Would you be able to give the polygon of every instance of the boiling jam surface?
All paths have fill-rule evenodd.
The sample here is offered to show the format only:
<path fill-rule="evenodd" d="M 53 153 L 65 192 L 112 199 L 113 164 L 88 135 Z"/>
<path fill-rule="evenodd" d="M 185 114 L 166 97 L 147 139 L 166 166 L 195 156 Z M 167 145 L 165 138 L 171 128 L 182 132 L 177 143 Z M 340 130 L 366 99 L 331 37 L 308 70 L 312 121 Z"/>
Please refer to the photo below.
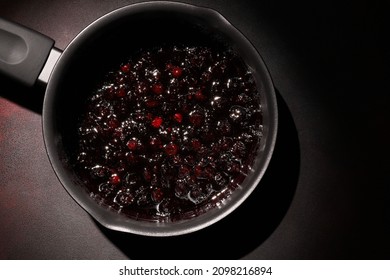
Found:
<path fill-rule="evenodd" d="M 172 46 L 140 51 L 107 75 L 90 95 L 79 122 L 77 159 L 75 165 L 76 171 L 91 195 L 98 202 L 132 218 L 153 221 L 177 221 L 199 215 L 216 206 L 230 195 L 245 178 L 255 158 L 262 135 L 262 116 L 259 93 L 251 72 L 238 56 L 228 51 L 216 51 L 207 47 L 184 47 Z"/>

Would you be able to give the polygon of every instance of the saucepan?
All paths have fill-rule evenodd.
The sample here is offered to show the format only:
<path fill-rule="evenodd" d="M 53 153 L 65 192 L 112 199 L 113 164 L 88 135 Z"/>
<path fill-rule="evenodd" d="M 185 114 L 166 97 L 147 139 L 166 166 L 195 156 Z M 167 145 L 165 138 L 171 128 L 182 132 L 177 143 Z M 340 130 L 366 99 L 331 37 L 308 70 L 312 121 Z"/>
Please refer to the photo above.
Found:
<path fill-rule="evenodd" d="M 28 86 L 32 86 L 39 81 L 46 85 L 42 116 L 43 136 L 48 156 L 55 173 L 63 186 L 73 199 L 98 222 L 109 229 L 136 234 L 151 236 L 169 236 L 185 234 L 205 228 L 217 222 L 239 207 L 256 187 L 261 187 L 261 180 L 272 157 L 277 133 L 277 106 L 274 88 L 270 74 L 260 54 L 246 37 L 218 12 L 212 9 L 177 2 L 156 1 L 135 4 L 123 7 L 106 14 L 93 22 L 78 34 L 63 51 L 55 48 L 53 40 L 39 33 L 22 26 L 0 19 L 0 72 L 9 76 Z M 144 48 L 152 47 L 166 42 L 179 45 L 216 44 L 233 49 L 242 59 L 253 74 L 260 96 L 263 129 L 259 146 L 253 164 L 244 180 L 234 192 L 215 207 L 191 218 L 176 221 L 154 222 L 131 218 L 99 203 L 85 190 L 72 162 L 71 156 L 77 145 L 75 141 L 79 115 L 88 95 L 104 74 L 130 54 Z"/>

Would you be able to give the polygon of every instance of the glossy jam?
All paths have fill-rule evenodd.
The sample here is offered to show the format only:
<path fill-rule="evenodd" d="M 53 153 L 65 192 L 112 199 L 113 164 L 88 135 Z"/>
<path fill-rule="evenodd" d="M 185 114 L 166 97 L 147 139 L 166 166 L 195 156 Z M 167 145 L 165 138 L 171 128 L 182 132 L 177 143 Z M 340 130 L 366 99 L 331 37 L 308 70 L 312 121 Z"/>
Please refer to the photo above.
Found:
<path fill-rule="evenodd" d="M 259 93 L 252 75 L 240 58 L 231 52 L 215 51 L 206 47 L 179 47 L 175 46 L 141 51 L 109 73 L 90 95 L 79 123 L 78 132 L 79 147 L 77 151 L 76 170 L 92 197 L 101 203 L 132 218 L 153 221 L 175 221 L 196 216 L 214 207 L 229 196 L 244 179 L 257 153 L 258 146 L 262 136 L 262 117 Z"/>

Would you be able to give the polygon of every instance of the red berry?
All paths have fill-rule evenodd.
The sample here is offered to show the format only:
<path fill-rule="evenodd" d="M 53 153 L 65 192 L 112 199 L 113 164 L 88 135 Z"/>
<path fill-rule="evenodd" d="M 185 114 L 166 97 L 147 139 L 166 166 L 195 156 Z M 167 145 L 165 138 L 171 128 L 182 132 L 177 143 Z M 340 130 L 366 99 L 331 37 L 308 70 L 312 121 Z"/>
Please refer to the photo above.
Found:
<path fill-rule="evenodd" d="M 151 124 L 154 128 L 158 128 L 162 125 L 163 121 L 164 120 L 160 117 L 156 117 L 152 120 Z"/>
<path fill-rule="evenodd" d="M 191 123 L 195 126 L 201 126 L 203 124 L 204 118 L 203 114 L 199 112 L 195 111 L 194 111 L 190 113 L 190 115 L 189 119 Z"/>
<path fill-rule="evenodd" d="M 182 74 L 182 68 L 175 66 L 177 67 L 173 67 L 171 71 L 171 73 L 174 78 L 179 78 Z"/>
<path fill-rule="evenodd" d="M 163 85 L 159 83 L 155 84 L 152 87 L 152 91 L 156 94 L 162 94 L 164 90 Z"/>
<path fill-rule="evenodd" d="M 181 123 L 183 119 L 182 114 L 178 113 L 175 113 L 174 115 L 174 119 L 179 123 Z"/>
<path fill-rule="evenodd" d="M 118 174 L 114 173 L 113 173 L 110 178 L 110 183 L 114 185 L 115 185 L 119 184 L 121 180 L 120 181 L 120 176 Z"/>
<path fill-rule="evenodd" d="M 138 140 L 134 138 L 132 139 L 130 139 L 127 143 L 127 147 L 131 150 L 133 151 L 137 149 L 138 145 Z"/>

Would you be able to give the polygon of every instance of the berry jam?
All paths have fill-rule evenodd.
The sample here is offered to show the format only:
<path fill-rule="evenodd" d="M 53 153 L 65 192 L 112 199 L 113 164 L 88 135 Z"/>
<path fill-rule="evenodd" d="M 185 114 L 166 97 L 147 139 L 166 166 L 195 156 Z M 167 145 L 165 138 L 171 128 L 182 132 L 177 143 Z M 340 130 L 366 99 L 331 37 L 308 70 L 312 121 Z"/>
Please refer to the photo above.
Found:
<path fill-rule="evenodd" d="M 132 218 L 153 221 L 175 221 L 199 215 L 218 205 L 234 191 L 245 178 L 256 156 L 262 134 L 262 117 L 259 93 L 250 70 L 237 55 L 229 51 L 216 51 L 207 47 L 179 47 L 175 46 L 141 51 L 107 74 L 104 81 L 89 96 L 79 122 L 77 159 L 75 163 L 76 171 L 90 193 L 98 202 Z"/>

